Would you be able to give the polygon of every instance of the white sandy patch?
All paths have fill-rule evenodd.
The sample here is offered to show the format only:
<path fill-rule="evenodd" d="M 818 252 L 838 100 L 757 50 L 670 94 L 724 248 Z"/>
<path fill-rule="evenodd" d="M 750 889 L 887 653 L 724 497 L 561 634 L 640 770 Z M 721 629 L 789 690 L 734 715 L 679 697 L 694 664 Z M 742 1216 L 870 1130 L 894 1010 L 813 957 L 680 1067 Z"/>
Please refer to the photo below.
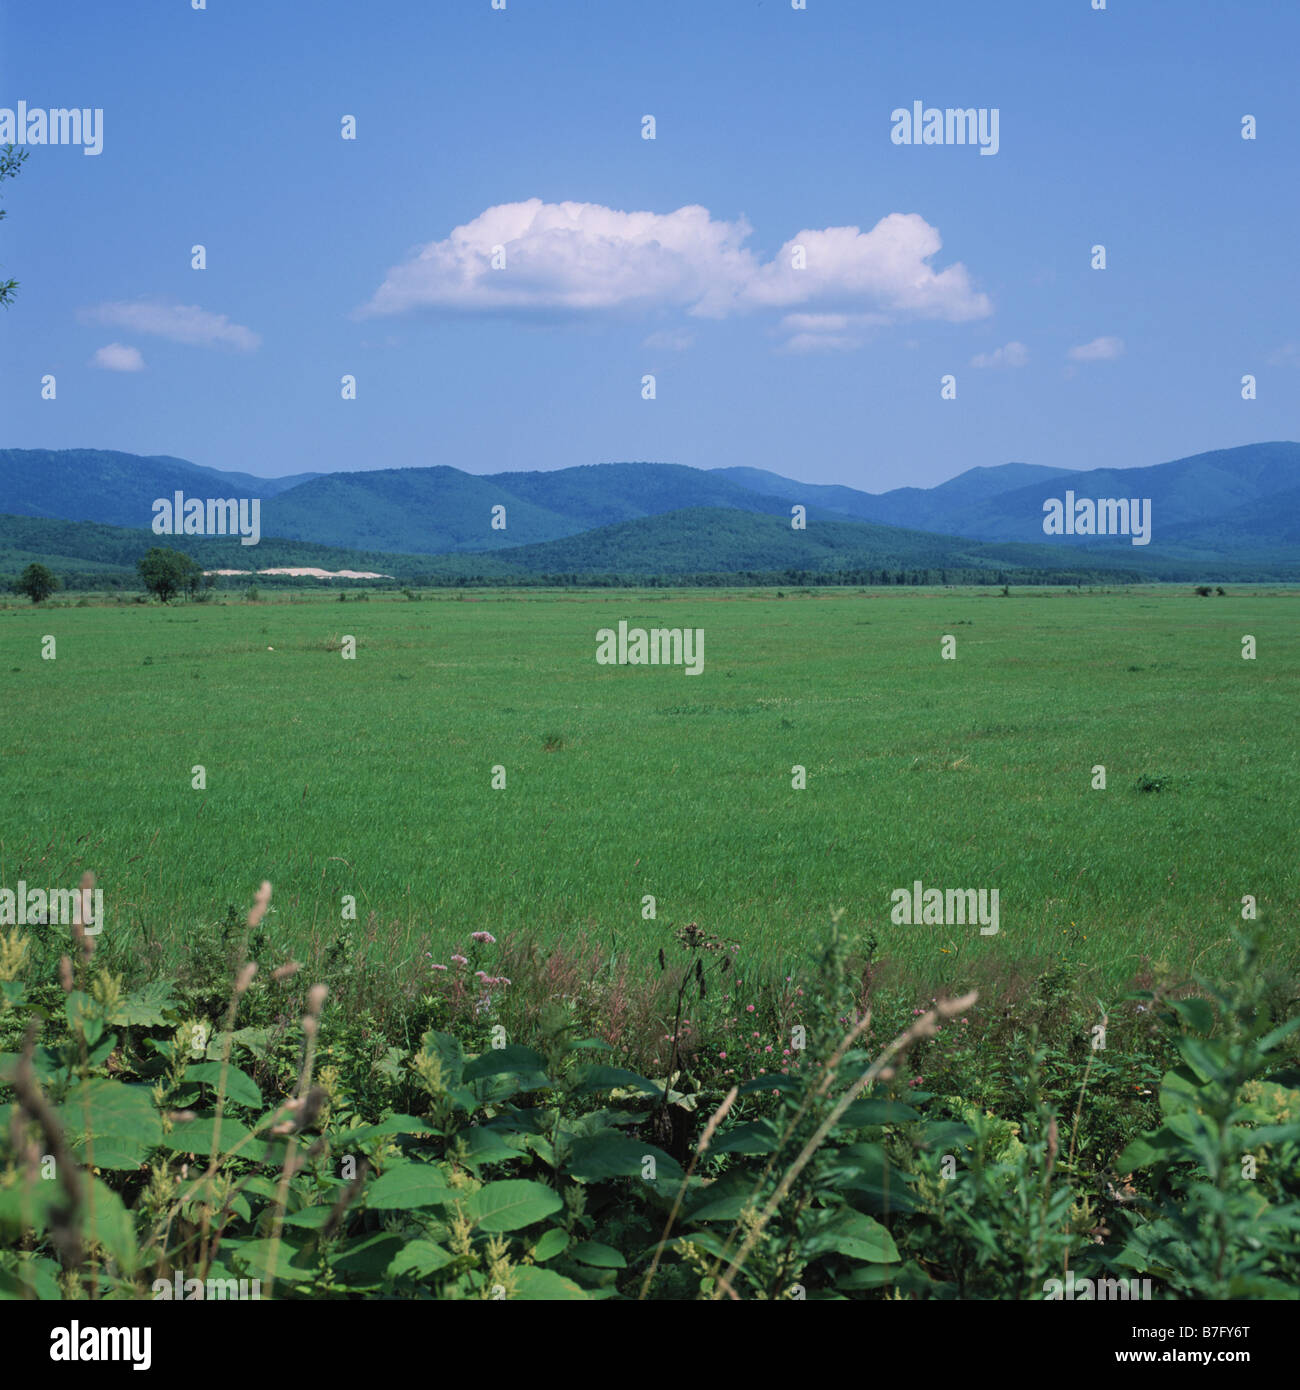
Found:
<path fill-rule="evenodd" d="M 313 567 L 278 567 L 255 571 L 227 569 L 204 571 L 205 575 L 230 576 L 250 575 L 254 574 L 272 576 L 312 577 L 324 579 L 338 578 L 351 579 L 362 579 L 393 578 L 393 576 L 385 574 L 347 570 L 332 572 Z"/>

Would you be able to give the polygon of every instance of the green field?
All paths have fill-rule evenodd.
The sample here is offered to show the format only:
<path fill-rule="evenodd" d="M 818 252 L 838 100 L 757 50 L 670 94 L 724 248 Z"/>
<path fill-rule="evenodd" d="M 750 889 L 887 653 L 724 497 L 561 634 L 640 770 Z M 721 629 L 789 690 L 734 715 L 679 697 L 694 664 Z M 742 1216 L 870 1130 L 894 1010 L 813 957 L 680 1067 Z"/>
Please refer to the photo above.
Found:
<path fill-rule="evenodd" d="M 1243 894 L 1253 895 L 1276 948 L 1293 960 L 1300 889 L 1295 834 L 1300 785 L 1294 726 L 1300 688 L 1300 591 L 1280 587 L 1236 590 L 1221 598 L 1147 587 L 1095 593 L 942 590 L 502 592 L 338 604 L 323 597 L 259 604 L 13 608 L 0 612 L 0 667 L 5 679 L 0 887 L 71 887 L 88 867 L 104 891 L 107 924 L 99 946 L 116 962 L 176 960 L 265 877 L 274 883 L 272 937 L 309 960 L 346 931 L 371 936 L 370 951 L 394 969 L 451 951 L 471 929 L 555 939 L 587 931 L 649 961 L 677 927 L 695 920 L 774 969 L 801 956 L 835 909 L 906 976 L 934 987 L 1041 964 L 1064 948 L 1098 989 L 1122 984 L 1147 960 L 1211 969 L 1225 965 Z M 596 631 L 628 624 L 705 630 L 705 669 L 597 666 Z M 927 887 L 999 889 L 1000 931 L 890 923 L 890 892 L 920 879 Z M 359 923 L 340 921 L 345 894 L 356 896 Z M 957 638 L 956 660 L 939 658 L 943 634 Z M 342 635 L 356 635 L 357 659 L 341 659 Z M 1258 659 L 1242 660 L 1242 635 L 1257 638 Z M 1091 790 L 1093 765 L 1105 765 L 1108 789 Z M 807 768 L 807 790 L 791 789 L 793 765 Z M 57 638 L 57 659 L 41 659 L 43 635 Z M 208 786 L 192 790 L 191 768 L 202 764 Z M 493 765 L 506 768 L 506 789 L 491 788 Z M 657 899 L 657 918 L 642 918 L 643 895 Z"/>

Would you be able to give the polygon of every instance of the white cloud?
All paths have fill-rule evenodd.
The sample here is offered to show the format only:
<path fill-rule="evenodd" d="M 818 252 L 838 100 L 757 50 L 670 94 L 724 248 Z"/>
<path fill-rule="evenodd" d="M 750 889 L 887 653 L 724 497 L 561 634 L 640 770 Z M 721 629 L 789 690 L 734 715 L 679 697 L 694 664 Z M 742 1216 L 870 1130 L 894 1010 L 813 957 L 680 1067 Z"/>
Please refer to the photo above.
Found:
<path fill-rule="evenodd" d="M 971 359 L 971 366 L 977 368 L 1001 368 L 1005 367 L 1016 368 L 1027 365 L 1029 358 L 1028 350 L 1024 344 L 1018 341 L 1013 341 L 988 353 L 979 353 Z"/>
<path fill-rule="evenodd" d="M 798 312 L 784 315 L 780 322 L 780 330 L 791 335 L 782 347 L 783 351 L 794 353 L 821 351 L 849 351 L 862 345 L 861 329 L 889 323 L 887 316 L 875 314 L 811 313 Z"/>
<path fill-rule="evenodd" d="M 861 346 L 861 339 L 844 335 L 804 333 L 794 335 L 782 345 L 781 351 L 798 354 L 822 351 L 851 351 Z"/>
<path fill-rule="evenodd" d="M 694 335 L 685 329 L 667 329 L 653 332 L 643 340 L 643 346 L 653 349 L 679 352 L 688 350 L 694 343 Z"/>
<path fill-rule="evenodd" d="M 137 348 L 114 342 L 99 348 L 92 357 L 90 365 L 108 370 L 122 372 L 137 372 L 146 369 L 143 357 Z"/>
<path fill-rule="evenodd" d="M 1289 366 L 1300 367 L 1300 346 L 1293 342 L 1288 342 L 1271 354 L 1267 360 L 1269 366 Z"/>
<path fill-rule="evenodd" d="M 196 306 L 189 306 L 155 300 L 101 303 L 82 312 L 83 319 L 125 328 L 133 332 L 158 336 L 188 345 L 229 347 L 251 353 L 261 344 L 260 335 L 248 328 L 232 322 L 227 316 L 210 312 Z"/>
<path fill-rule="evenodd" d="M 868 233 L 855 226 L 802 231 L 785 243 L 775 257 L 760 268 L 744 290 L 743 300 L 752 304 L 785 307 L 797 304 L 867 302 L 890 316 L 942 319 L 957 322 L 988 316 L 992 306 L 986 295 L 973 291 L 967 269 L 959 263 L 937 272 L 927 262 L 943 248 L 939 232 L 918 215 L 893 213 L 881 219 Z M 804 269 L 795 268 L 796 248 L 803 248 Z"/>
<path fill-rule="evenodd" d="M 1089 343 L 1071 348 L 1067 354 L 1071 361 L 1081 362 L 1113 360 L 1124 354 L 1125 346 L 1121 339 L 1111 336 L 1105 336 L 1094 339 Z"/>
<path fill-rule="evenodd" d="M 855 226 L 802 231 L 765 263 L 745 244 L 753 233 L 746 219 L 714 220 L 706 208 L 693 204 L 667 214 L 622 211 L 591 203 L 548 204 L 536 199 L 491 207 L 441 240 L 426 243 L 389 271 L 361 315 L 394 315 L 423 309 L 465 313 L 548 312 L 590 313 L 672 307 L 696 317 L 722 318 L 745 310 L 805 306 L 843 311 L 868 309 L 885 316 L 966 320 L 992 312 L 987 296 L 974 292 L 966 269 L 959 263 L 937 272 L 928 262 L 943 246 L 938 232 L 916 214 L 890 214 L 865 233 Z M 806 268 L 794 269 L 795 247 L 802 247 Z"/>

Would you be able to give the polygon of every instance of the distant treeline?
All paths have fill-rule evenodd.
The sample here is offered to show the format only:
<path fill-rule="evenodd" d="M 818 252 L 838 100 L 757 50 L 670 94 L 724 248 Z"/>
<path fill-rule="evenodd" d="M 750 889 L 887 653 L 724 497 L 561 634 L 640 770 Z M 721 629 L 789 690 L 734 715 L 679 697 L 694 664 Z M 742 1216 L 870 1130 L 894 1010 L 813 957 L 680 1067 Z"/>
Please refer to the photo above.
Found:
<path fill-rule="evenodd" d="M 526 588 L 716 588 L 761 587 L 790 588 L 932 586 L 1050 586 L 1071 587 L 1151 582 L 1150 577 L 1131 572 L 964 569 L 956 570 L 925 570 L 856 569 L 831 572 L 793 570 L 728 573 L 705 572 L 664 576 L 625 574 L 453 575 L 417 572 L 399 579 L 349 579 L 323 580 L 315 577 L 254 575 L 217 577 L 212 592 L 239 595 L 251 587 L 260 590 L 338 588 L 340 592 L 355 590 Z M 63 591 L 138 593 L 143 587 L 134 574 L 87 572 L 61 572 Z"/>

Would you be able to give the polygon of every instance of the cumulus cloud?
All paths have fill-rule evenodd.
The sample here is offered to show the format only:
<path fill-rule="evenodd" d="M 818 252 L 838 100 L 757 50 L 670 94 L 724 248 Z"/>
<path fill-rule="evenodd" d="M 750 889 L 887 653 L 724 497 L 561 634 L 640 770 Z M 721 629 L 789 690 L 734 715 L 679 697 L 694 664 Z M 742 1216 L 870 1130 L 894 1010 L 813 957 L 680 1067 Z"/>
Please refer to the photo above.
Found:
<path fill-rule="evenodd" d="M 532 312 L 592 313 L 673 308 L 699 318 L 720 318 L 757 309 L 812 309 L 869 311 L 883 318 L 931 318 L 959 322 L 991 313 L 988 297 L 975 291 L 961 263 L 937 271 L 929 262 L 943 247 L 938 231 L 917 214 L 890 214 L 865 233 L 856 226 L 801 231 L 765 263 L 747 244 L 753 231 L 746 219 L 717 220 L 701 205 L 686 206 L 667 214 L 622 211 L 591 203 L 548 204 L 536 199 L 491 207 L 441 240 L 426 243 L 393 268 L 360 313 L 364 316 L 394 315 L 421 310 L 480 314 Z M 795 337 L 829 338 L 851 336 L 819 329 L 795 329 Z"/>
<path fill-rule="evenodd" d="M 122 372 L 137 372 L 146 369 L 143 357 L 137 348 L 114 342 L 99 348 L 92 357 L 90 365 L 107 370 Z"/>
<path fill-rule="evenodd" d="M 973 290 L 967 270 L 960 262 L 938 272 L 927 262 L 943 248 L 940 233 L 917 214 L 894 214 L 882 218 L 868 233 L 855 226 L 805 230 L 785 243 L 774 259 L 759 268 L 742 293 L 747 304 L 787 307 L 799 304 L 867 302 L 889 317 L 930 318 L 959 322 L 987 316 L 992 311 L 988 297 Z"/>
<path fill-rule="evenodd" d="M 1013 341 L 988 353 L 977 354 L 971 360 L 971 366 L 977 368 L 1016 368 L 1026 366 L 1029 359 L 1028 351 L 1025 345 L 1018 341 Z"/>
<path fill-rule="evenodd" d="M 1086 344 L 1071 348 L 1068 353 L 1069 360 L 1077 362 L 1084 362 L 1114 360 L 1124 354 L 1125 348 L 1123 341 L 1117 337 L 1109 336 L 1101 336 Z"/>
<path fill-rule="evenodd" d="M 103 303 L 83 311 L 84 321 L 107 324 L 189 345 L 226 347 L 245 352 L 254 351 L 261 343 L 260 335 L 248 328 L 232 322 L 226 315 L 218 314 L 200 308 L 157 300 Z"/>
<path fill-rule="evenodd" d="M 598 311 L 640 306 L 674 306 L 700 313 L 719 312 L 734 290 L 753 274 L 754 257 L 740 245 L 752 232 L 746 221 L 714 222 L 705 207 L 687 206 L 670 213 L 624 212 L 590 203 L 547 204 L 535 199 L 491 207 L 444 239 L 428 243 L 390 271 L 362 313 L 397 314 L 416 309 L 460 310 L 474 313 L 529 310 Z"/>

